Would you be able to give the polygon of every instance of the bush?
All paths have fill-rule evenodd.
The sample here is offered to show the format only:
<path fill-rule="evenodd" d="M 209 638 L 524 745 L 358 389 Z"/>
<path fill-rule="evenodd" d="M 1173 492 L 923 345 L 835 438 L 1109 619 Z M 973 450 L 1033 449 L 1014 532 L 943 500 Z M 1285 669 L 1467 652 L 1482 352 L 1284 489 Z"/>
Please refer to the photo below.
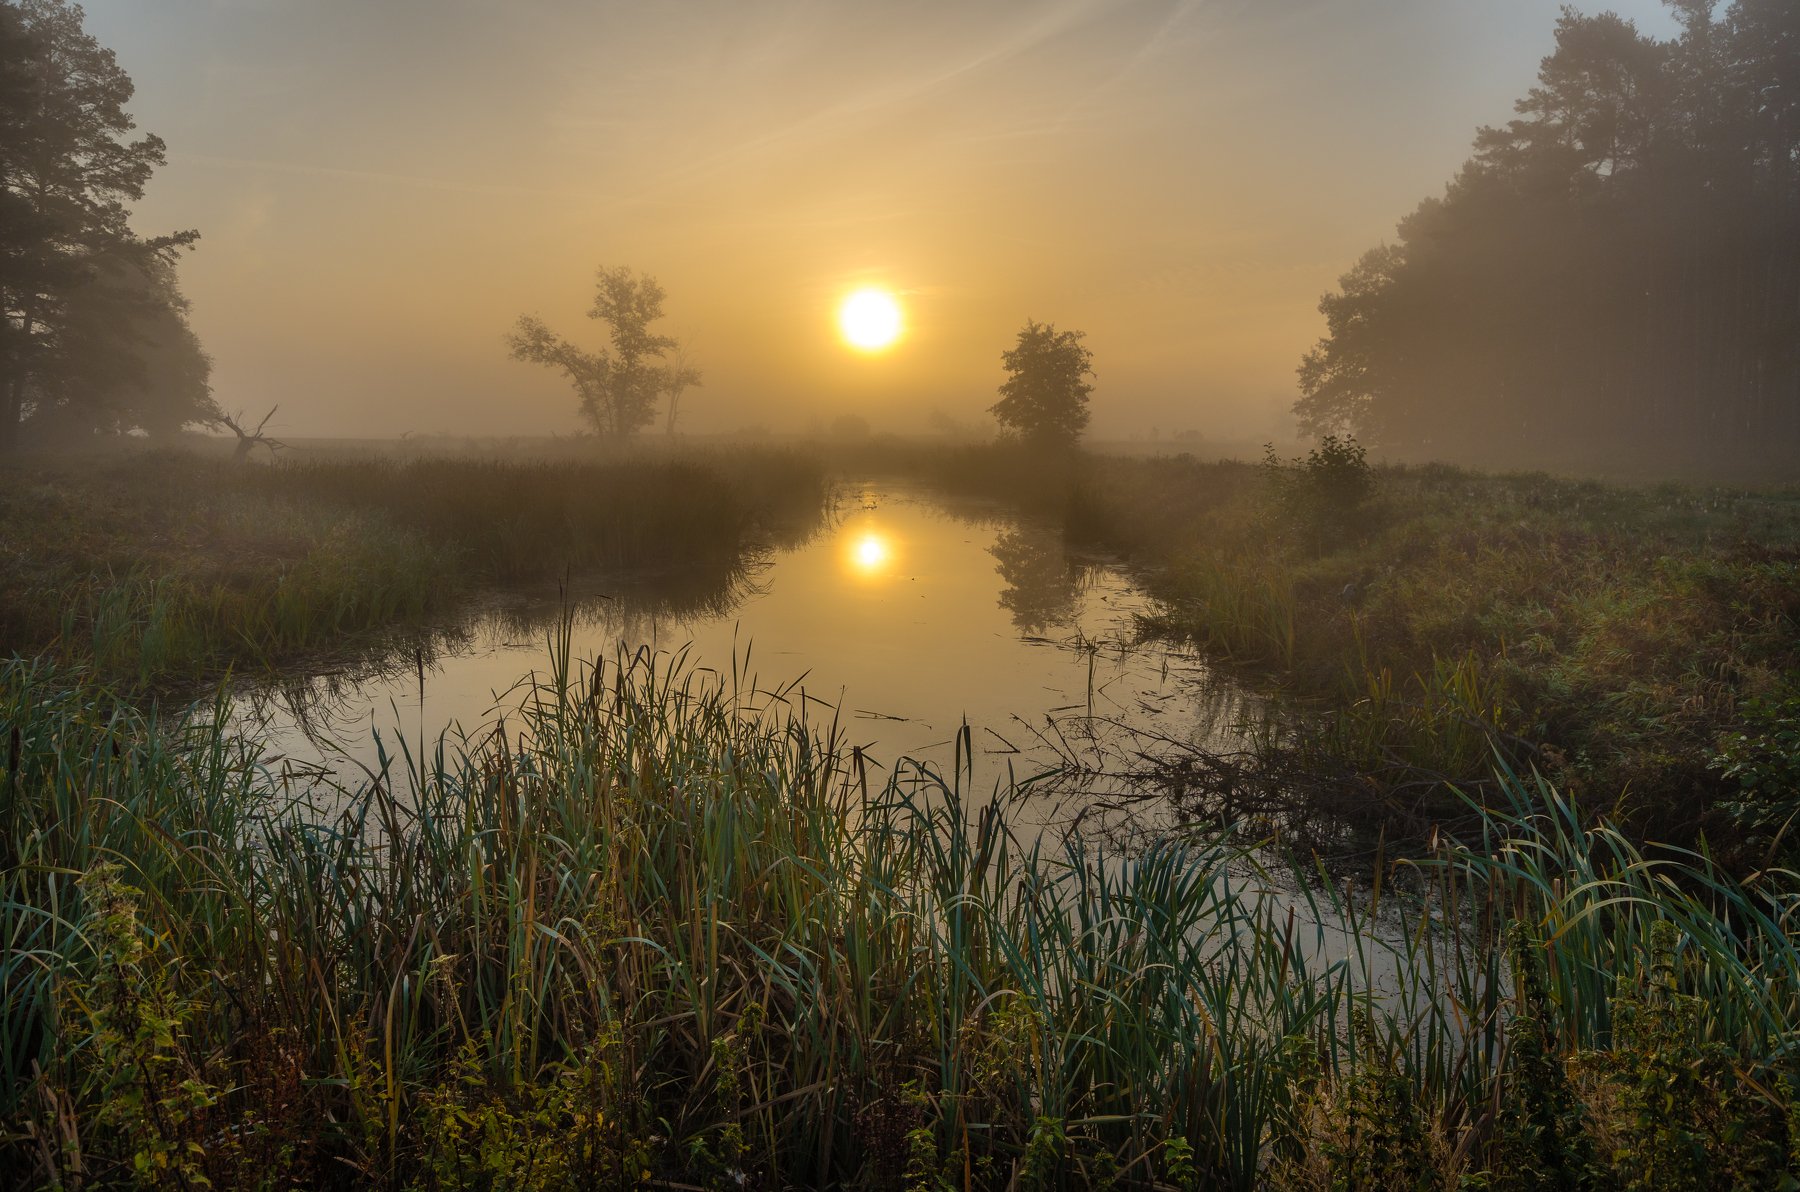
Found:
<path fill-rule="evenodd" d="M 1264 469 L 1271 480 L 1282 519 L 1321 549 L 1348 534 L 1359 535 L 1366 527 L 1365 510 L 1375 488 L 1374 472 L 1366 457 L 1366 449 L 1350 436 L 1327 435 L 1304 457 L 1285 462 L 1276 455 L 1273 444 L 1265 445 Z"/>

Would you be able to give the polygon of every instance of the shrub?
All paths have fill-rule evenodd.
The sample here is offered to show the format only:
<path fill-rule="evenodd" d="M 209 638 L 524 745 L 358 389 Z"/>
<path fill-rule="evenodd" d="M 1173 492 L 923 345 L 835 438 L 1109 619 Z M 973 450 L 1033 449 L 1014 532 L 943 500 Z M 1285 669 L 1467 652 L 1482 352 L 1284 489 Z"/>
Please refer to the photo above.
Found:
<path fill-rule="evenodd" d="M 1366 508 L 1375 488 L 1375 478 L 1364 447 L 1349 436 L 1326 435 L 1305 457 L 1284 462 L 1277 456 L 1272 444 L 1265 446 L 1264 470 L 1271 482 L 1282 519 L 1321 550 L 1346 534 L 1358 535 L 1366 529 Z"/>

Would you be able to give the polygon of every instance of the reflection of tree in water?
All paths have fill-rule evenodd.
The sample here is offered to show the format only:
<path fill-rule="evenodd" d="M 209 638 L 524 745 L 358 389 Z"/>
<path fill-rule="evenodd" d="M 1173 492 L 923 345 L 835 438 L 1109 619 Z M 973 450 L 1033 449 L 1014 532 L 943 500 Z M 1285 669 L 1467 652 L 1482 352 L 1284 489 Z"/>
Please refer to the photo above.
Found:
<path fill-rule="evenodd" d="M 1047 527 L 1023 525 L 1003 529 L 989 550 L 998 562 L 997 569 L 1006 586 L 998 600 L 1021 632 L 1037 634 L 1073 620 L 1082 584 L 1082 572 L 1068 557 L 1060 534 Z"/>
<path fill-rule="evenodd" d="M 723 565 L 700 563 L 691 566 L 574 579 L 554 595 L 541 591 L 536 598 L 498 603 L 484 611 L 481 622 L 486 636 L 519 641 L 540 640 L 565 617 L 572 617 L 575 627 L 631 638 L 645 637 L 659 625 L 678 631 L 690 623 L 726 616 L 746 599 L 763 591 L 758 577 L 767 564 L 766 557 L 743 552 Z"/>

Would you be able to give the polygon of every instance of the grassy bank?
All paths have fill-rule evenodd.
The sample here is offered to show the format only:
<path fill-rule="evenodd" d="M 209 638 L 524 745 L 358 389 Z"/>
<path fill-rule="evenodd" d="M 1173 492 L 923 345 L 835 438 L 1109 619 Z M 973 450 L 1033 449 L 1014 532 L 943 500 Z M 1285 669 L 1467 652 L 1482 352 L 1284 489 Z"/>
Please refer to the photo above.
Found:
<path fill-rule="evenodd" d="M 846 457 L 848 469 L 906 474 L 1064 512 L 1071 541 L 1109 549 L 1137 563 L 1166 610 L 1151 628 L 1195 642 L 1254 681 L 1281 691 L 1299 715 L 1289 738 L 1269 743 L 1285 774 L 1345 816 L 1420 832 L 1462 808 L 1452 788 L 1487 790 L 1495 756 L 1542 771 L 1590 812 L 1607 811 L 1642 838 L 1714 841 L 1745 871 L 1793 853 L 1800 831 L 1786 828 L 1800 804 L 1800 492 L 1657 486 L 1627 487 L 1533 475 L 1485 475 L 1444 467 L 1376 467 L 1348 490 L 1334 490 L 1329 467 L 1084 456 L 1046 462 L 999 448 L 932 449 L 878 444 Z"/>
<path fill-rule="evenodd" d="M 1276 672 L 1292 692 L 1328 707 L 1323 729 L 1304 742 L 1324 771 L 1338 764 L 1358 780 L 1371 777 L 1388 813 L 1426 822 L 1441 810 L 1444 783 L 1480 784 L 1496 751 L 1542 771 L 1592 810 L 1608 809 L 1644 836 L 1690 840 L 1703 832 L 1740 850 L 1745 867 L 1759 863 L 1792 806 L 1777 807 L 1777 718 L 1800 692 L 1800 494 L 1608 486 L 1536 476 L 1484 476 L 1442 468 L 1376 468 L 1368 497 L 1349 508 L 1307 488 L 1305 468 L 1272 477 L 1266 468 L 1171 461 L 1127 466 L 1095 460 L 1080 481 L 1071 510 L 1071 532 L 1096 538 L 1163 567 L 1153 583 L 1170 607 L 1162 628 L 1194 639 L 1231 660 Z M 1728 756 L 1737 735 L 1750 737 L 1735 773 Z"/>
<path fill-rule="evenodd" d="M 0 1182 L 59 1186 L 511 1188 L 629 1187 L 1773 1187 L 1793 1159 L 1800 953 L 1786 927 L 1799 904 L 1785 881 L 1732 884 L 1698 860 L 1648 862 L 1611 829 L 1579 830 L 1548 788 L 1511 781 L 1513 808 L 1419 862 L 1376 871 L 1375 898 L 1319 908 L 1260 897 L 1267 883 L 1230 844 L 1172 840 L 1133 857 L 1029 845 L 1008 832 L 1008 794 L 977 798 L 956 774 L 868 786 L 827 723 L 661 660 L 571 671 L 564 657 L 501 739 L 404 762 L 323 812 L 289 805 L 206 710 L 186 726 L 134 713 L 78 674 L 17 662 L 0 665 L 0 937 Z M 1347 947 L 1310 923 L 1317 908 L 1351 923 Z"/>
<path fill-rule="evenodd" d="M 1463 807 L 1454 789 L 1486 791 L 1495 757 L 1544 773 L 1589 812 L 1607 811 L 1641 838 L 1713 843 L 1740 872 L 1795 855 L 1800 794 L 1800 499 L 1792 493 L 1614 486 L 1533 476 L 1487 476 L 1444 468 L 1378 468 L 1357 500 L 1310 487 L 1308 469 L 1097 456 L 1048 461 L 998 447 L 867 442 L 814 449 L 491 461 L 432 452 L 319 451 L 272 469 L 186 455 L 42 461 L 0 478 L 0 642 L 143 681 L 358 647 L 391 628 L 449 617 L 473 589 L 549 583 L 569 572 L 684 566 L 697 604 L 731 593 L 749 543 L 807 531 L 825 503 L 825 470 L 849 476 L 891 473 L 1064 515 L 1071 539 L 1130 557 L 1166 607 L 1153 629 L 1197 642 L 1294 708 L 1288 735 L 1267 742 L 1268 781 L 1343 819 L 1422 835 Z"/>
<path fill-rule="evenodd" d="M 675 566 L 710 573 L 722 591 L 741 568 L 751 545 L 816 525 L 827 497 L 820 467 L 793 454 L 769 451 L 740 455 L 507 462 L 347 455 L 247 467 L 189 452 L 30 460 L 0 479 L 0 642 L 21 655 L 43 651 L 142 680 L 197 674 L 234 664 L 264 664 L 306 651 L 344 649 L 378 631 L 447 613 L 482 585 L 548 583 L 566 574 Z"/>

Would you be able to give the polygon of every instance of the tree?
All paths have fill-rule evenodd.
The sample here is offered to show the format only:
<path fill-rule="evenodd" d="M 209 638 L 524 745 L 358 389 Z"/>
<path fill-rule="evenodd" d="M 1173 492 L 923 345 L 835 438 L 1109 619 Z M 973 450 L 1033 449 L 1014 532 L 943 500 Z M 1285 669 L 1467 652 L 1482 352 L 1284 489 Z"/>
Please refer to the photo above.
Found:
<path fill-rule="evenodd" d="M 1091 351 L 1082 344 L 1084 333 L 1077 331 L 1058 332 L 1053 325 L 1028 320 L 1014 347 L 1002 353 L 1002 363 L 1009 376 L 998 388 L 1002 398 L 990 408 L 1002 427 L 1039 446 L 1073 447 L 1089 420 L 1088 397 L 1094 387 L 1086 378 L 1093 376 Z"/>
<path fill-rule="evenodd" d="M 278 410 L 278 406 L 270 409 L 253 429 L 245 429 L 247 420 L 241 410 L 235 416 L 221 413 L 213 420 L 215 424 L 224 426 L 236 435 L 237 441 L 232 458 L 233 463 L 241 464 L 249 459 L 257 446 L 264 446 L 273 457 L 278 451 L 286 448 L 286 444 L 269 436 L 265 431 L 267 424 Z"/>
<path fill-rule="evenodd" d="M 577 393 L 579 414 L 592 424 L 596 433 L 607 434 L 611 426 L 609 390 L 611 360 L 603 353 L 586 352 L 556 335 L 539 319 L 533 316 L 521 316 L 506 341 L 513 359 L 561 369 Z"/>
<path fill-rule="evenodd" d="M 1340 279 L 1341 293 L 1324 295 L 1318 307 L 1327 320 L 1327 335 L 1303 359 L 1299 372 L 1301 398 L 1294 407 L 1304 434 L 1325 435 L 1356 427 L 1366 436 L 1372 433 L 1370 408 L 1384 391 L 1379 379 L 1382 300 L 1402 259 L 1398 251 L 1388 245 L 1368 251 L 1355 267 Z"/>
<path fill-rule="evenodd" d="M 665 357 L 680 347 L 673 338 L 652 332 L 649 326 L 662 317 L 665 292 L 652 276 L 635 276 L 628 267 L 597 270 L 596 296 L 588 317 L 608 324 L 612 351 L 587 352 L 559 336 L 535 316 L 522 316 L 505 340 L 514 359 L 561 369 L 577 392 L 580 413 L 600 436 L 623 440 L 652 422 L 659 399 L 668 395 L 673 403 L 686 388 L 700 383 L 700 373 L 680 360 L 667 364 Z"/>
<path fill-rule="evenodd" d="M 32 424 L 36 437 L 73 437 L 141 429 L 155 436 L 172 435 L 188 424 L 216 422 L 220 412 L 210 393 L 211 362 L 187 321 L 188 303 L 179 290 L 172 265 L 153 257 L 146 265 L 130 259 L 100 258 L 90 265 L 91 280 L 71 293 L 38 386 Z"/>
<path fill-rule="evenodd" d="M 221 412 L 213 397 L 210 382 L 212 363 L 188 321 L 189 303 L 179 289 L 172 265 L 155 260 L 143 275 L 145 283 L 141 310 L 133 326 L 139 344 L 135 353 L 140 365 L 139 376 L 116 401 L 125 423 L 155 437 L 173 435 L 188 425 L 216 423 Z"/>
<path fill-rule="evenodd" d="M 1399 223 L 1397 243 L 1371 251 L 1320 301 L 1327 334 L 1300 364 L 1297 414 L 1305 431 L 1351 433 L 1396 454 L 1503 466 L 1784 467 L 1800 449 L 1800 5 L 1790 0 L 1735 0 L 1721 14 L 1712 0 L 1671 0 L 1681 32 L 1659 41 L 1612 13 L 1589 17 L 1565 8 L 1537 78 L 1506 125 L 1478 130 L 1472 155 L 1441 196 L 1427 199 Z"/>
<path fill-rule="evenodd" d="M 682 397 L 688 388 L 701 386 L 701 372 L 693 366 L 689 350 L 685 348 L 676 349 L 675 358 L 664 366 L 661 388 L 667 399 L 665 423 L 667 434 L 673 436 L 676 431 Z"/>
<path fill-rule="evenodd" d="M 75 326 L 112 297 L 98 292 L 114 268 L 150 271 L 198 238 L 193 231 L 143 240 L 130 229 L 128 203 L 139 199 L 154 168 L 164 163 L 164 143 L 154 136 L 128 139 L 135 126 L 126 109 L 134 87 L 111 53 L 82 29 L 83 10 L 63 0 L 18 0 L 0 7 L 0 327 L 0 452 L 16 446 L 20 424 L 42 411 L 76 422 L 100 403 L 99 393 L 80 384 L 80 371 L 96 365 L 95 352 L 107 358 L 107 366 L 131 359 L 133 331 L 118 325 L 118 335 L 102 345 L 96 325 Z"/>

